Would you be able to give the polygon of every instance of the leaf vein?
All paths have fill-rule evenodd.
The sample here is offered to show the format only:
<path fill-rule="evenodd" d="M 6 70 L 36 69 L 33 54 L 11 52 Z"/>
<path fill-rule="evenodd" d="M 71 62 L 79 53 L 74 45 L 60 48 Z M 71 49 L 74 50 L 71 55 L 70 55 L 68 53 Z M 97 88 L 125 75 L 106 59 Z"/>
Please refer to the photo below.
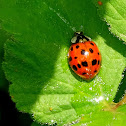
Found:
<path fill-rule="evenodd" d="M 124 19 L 124 17 L 118 12 L 120 11 L 116 11 L 118 10 L 110 3 L 109 3 L 112 8 L 118 13 L 123 20 L 125 20 L 126 20 L 126 19 Z"/>

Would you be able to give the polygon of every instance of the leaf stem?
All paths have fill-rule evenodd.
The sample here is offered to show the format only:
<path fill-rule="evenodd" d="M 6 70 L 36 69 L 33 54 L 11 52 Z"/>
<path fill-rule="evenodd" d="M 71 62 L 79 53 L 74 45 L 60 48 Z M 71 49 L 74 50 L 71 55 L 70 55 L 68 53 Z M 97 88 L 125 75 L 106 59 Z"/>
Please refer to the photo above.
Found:
<path fill-rule="evenodd" d="M 115 109 L 116 109 L 120 106 L 124 104 L 126 104 L 126 93 L 123 98 L 120 100 L 122 101 L 120 101 L 115 105 Z"/>

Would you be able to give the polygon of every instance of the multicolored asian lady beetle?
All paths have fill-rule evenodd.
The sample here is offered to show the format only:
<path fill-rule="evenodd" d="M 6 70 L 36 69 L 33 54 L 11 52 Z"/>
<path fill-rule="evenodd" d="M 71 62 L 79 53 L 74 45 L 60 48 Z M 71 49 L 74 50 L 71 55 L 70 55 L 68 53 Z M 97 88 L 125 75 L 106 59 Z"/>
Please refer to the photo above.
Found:
<path fill-rule="evenodd" d="M 97 46 L 95 43 L 85 36 L 84 37 L 83 32 L 76 32 L 74 37 L 71 40 L 72 44 L 69 49 L 68 56 L 68 61 L 70 66 L 74 72 L 85 80 L 90 80 L 94 78 L 99 72 L 101 65 L 101 55 Z"/>

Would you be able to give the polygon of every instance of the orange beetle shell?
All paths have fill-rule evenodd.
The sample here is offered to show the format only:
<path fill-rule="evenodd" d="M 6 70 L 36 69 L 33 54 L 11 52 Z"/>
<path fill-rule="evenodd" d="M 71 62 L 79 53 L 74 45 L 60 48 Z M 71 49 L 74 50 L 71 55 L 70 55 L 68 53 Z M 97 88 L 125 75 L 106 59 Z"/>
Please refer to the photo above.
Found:
<path fill-rule="evenodd" d="M 68 56 L 69 64 L 72 69 L 74 72 L 85 80 L 90 80 L 94 78 L 99 72 L 101 65 L 101 55 L 97 46 L 93 41 L 87 41 L 85 42 L 72 44 L 70 48 L 69 49 Z"/>

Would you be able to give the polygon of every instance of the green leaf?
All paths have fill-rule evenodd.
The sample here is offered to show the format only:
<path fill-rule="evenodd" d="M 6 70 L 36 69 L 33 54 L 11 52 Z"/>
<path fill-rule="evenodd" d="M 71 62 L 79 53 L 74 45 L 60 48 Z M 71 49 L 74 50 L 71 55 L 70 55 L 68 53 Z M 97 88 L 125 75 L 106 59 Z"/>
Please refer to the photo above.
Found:
<path fill-rule="evenodd" d="M 43 125 L 36 123 L 38 122 L 34 122 L 30 125 L 33 126 L 47 126 L 47 124 L 41 124 Z M 56 125 L 54 124 L 49 126 L 56 126 L 57 124 Z"/>
<path fill-rule="evenodd" d="M 41 125 L 35 122 L 34 122 L 30 125 L 33 126 L 41 126 Z"/>
<path fill-rule="evenodd" d="M 122 78 L 121 74 L 126 64 L 126 47 L 116 38 L 110 35 L 105 22 L 101 21 L 97 13 L 97 8 L 93 4 L 87 0 L 83 1 L 82 0 L 78 1 L 65 0 L 59 1 L 54 0 L 50 1 L 49 0 L 43 1 L 39 0 L 35 1 L 19 0 L 11 2 L 8 0 L 1 1 L 0 16 L 4 29 L 13 34 L 13 37 L 6 42 L 5 47 L 5 61 L 3 65 L 5 73 L 8 79 L 12 84 L 10 87 L 10 94 L 18 109 L 20 111 L 31 113 L 36 121 L 40 123 L 46 123 L 51 124 L 56 123 L 59 125 L 81 122 L 81 117 L 86 116 L 86 122 L 91 121 L 93 117 L 97 114 L 96 122 L 100 117 L 100 113 L 103 114 L 103 109 L 110 106 L 110 104 L 115 96 L 119 83 Z M 73 73 L 69 67 L 67 60 L 67 55 L 70 45 L 70 41 L 75 31 L 84 31 L 86 35 L 90 36 L 92 39 L 98 46 L 102 56 L 102 66 L 100 72 L 96 78 L 89 82 L 83 80 Z M 114 114 L 108 110 L 107 115 L 111 117 Z M 102 119 L 101 123 L 105 122 L 106 117 Z M 111 125 L 111 120 L 107 122 Z M 93 115 L 90 117 L 90 112 Z"/>
<path fill-rule="evenodd" d="M 102 19 L 104 19 L 107 23 L 109 26 L 110 24 L 109 28 L 112 33 L 124 41 L 126 41 L 126 15 L 125 17 L 126 11 L 126 1 L 124 0 L 102 0 L 102 5 L 100 5 L 96 2 L 98 1 L 97 0 L 93 1 L 99 9 L 99 12 L 98 12 Z"/>
<path fill-rule="evenodd" d="M 0 28 L 0 89 L 3 90 L 7 91 L 8 89 L 8 83 L 6 79 L 5 80 L 5 76 L 2 68 L 2 63 L 4 55 L 4 45 L 5 41 L 9 38 L 9 36 L 4 30 Z"/>
<path fill-rule="evenodd" d="M 123 98 L 125 97 L 123 97 L 126 92 L 125 93 L 126 89 L 126 69 L 124 69 L 123 74 L 122 73 L 123 79 L 121 81 L 116 94 L 115 99 L 114 97 L 114 102 L 118 103 L 116 102 L 118 102 Z"/>
<path fill-rule="evenodd" d="M 91 113 L 87 116 L 84 116 L 79 123 L 75 124 L 75 126 L 85 125 L 92 126 L 97 126 L 101 125 L 106 126 L 108 125 L 113 126 L 120 126 L 118 125 L 122 126 L 126 125 L 125 119 L 126 117 L 126 110 L 125 112 L 126 108 L 126 105 L 123 105 L 122 107 L 115 112 L 116 111 L 97 111 L 95 114 Z"/>

